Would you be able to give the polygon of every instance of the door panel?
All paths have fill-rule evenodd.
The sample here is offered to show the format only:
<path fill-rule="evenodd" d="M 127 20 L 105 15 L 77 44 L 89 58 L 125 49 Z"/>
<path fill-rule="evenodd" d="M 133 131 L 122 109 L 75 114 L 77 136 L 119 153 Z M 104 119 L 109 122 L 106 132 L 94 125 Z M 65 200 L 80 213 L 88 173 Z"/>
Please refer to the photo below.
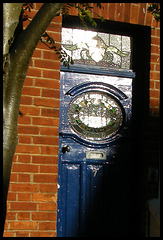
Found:
<path fill-rule="evenodd" d="M 63 167 L 63 193 L 63 200 L 64 198 L 63 204 L 63 208 L 65 208 L 65 236 L 74 236 L 78 234 L 79 222 L 79 190 L 80 184 L 79 186 L 80 176 L 80 166 L 79 164 L 73 165 L 75 164 L 64 164 Z M 66 188 L 66 192 L 65 190 Z M 70 230 L 71 228 L 71 232 Z"/>
<path fill-rule="evenodd" d="M 131 156 L 132 156 L 131 144 L 130 123 L 132 112 L 132 78 L 126 78 L 114 77 L 86 74 L 61 72 L 61 89 L 59 139 L 59 159 L 58 182 L 58 212 L 57 233 L 58 237 L 95 236 L 129 236 L 133 233 L 134 219 L 134 193 L 132 192 L 133 176 Z M 115 129 L 119 108 L 120 105 L 123 118 L 120 126 Z M 115 130 L 110 135 L 105 133 L 113 127 Z M 73 109 L 69 118 L 69 109 L 72 105 Z M 74 119 L 70 121 L 71 115 Z M 76 124 L 74 128 L 71 124 Z M 103 118 L 107 115 L 106 120 Z"/>

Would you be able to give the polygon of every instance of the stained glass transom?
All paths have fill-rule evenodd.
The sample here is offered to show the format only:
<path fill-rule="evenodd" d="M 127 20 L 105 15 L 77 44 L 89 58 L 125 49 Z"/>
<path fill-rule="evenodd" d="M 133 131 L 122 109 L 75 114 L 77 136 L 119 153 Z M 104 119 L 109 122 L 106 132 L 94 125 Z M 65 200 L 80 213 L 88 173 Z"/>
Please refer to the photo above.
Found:
<path fill-rule="evenodd" d="M 99 66 L 108 67 L 130 69 L 131 51 L 131 38 L 128 36 L 117 35 L 113 34 L 103 33 L 93 31 L 77 29 L 67 28 L 62 28 L 62 45 L 67 54 L 73 58 L 74 63 L 83 64 L 95 65 Z"/>
<path fill-rule="evenodd" d="M 122 110 L 120 106 L 116 100 L 109 95 L 99 92 L 88 92 L 80 95 L 73 100 L 70 104 L 68 110 L 68 120 L 73 130 L 87 139 L 98 140 L 105 139 L 115 134 L 122 124 L 123 118 Z"/>

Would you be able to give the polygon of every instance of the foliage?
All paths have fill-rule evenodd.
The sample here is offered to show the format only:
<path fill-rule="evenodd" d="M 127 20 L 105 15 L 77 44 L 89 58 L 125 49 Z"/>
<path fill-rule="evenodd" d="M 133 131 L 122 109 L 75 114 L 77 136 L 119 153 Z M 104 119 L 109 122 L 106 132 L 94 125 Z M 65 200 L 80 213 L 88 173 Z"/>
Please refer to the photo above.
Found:
<path fill-rule="evenodd" d="M 83 25 L 87 28 L 86 21 L 89 21 L 92 25 L 92 26 L 96 27 L 97 25 L 95 21 L 92 17 L 92 15 L 93 13 L 101 19 L 101 21 L 104 21 L 104 18 L 100 16 L 100 15 L 93 11 L 93 7 L 89 4 L 91 3 L 68 3 L 63 6 L 61 14 L 62 13 L 64 15 L 68 15 L 72 7 L 75 7 L 78 11 L 78 15 Z M 93 3 L 95 7 L 97 4 L 97 7 L 101 9 L 102 8 L 101 3 Z"/>
<path fill-rule="evenodd" d="M 147 10 L 148 10 L 149 13 L 150 11 L 158 23 L 160 20 L 160 3 L 151 3 L 153 4 L 149 6 Z"/>
<path fill-rule="evenodd" d="M 93 11 L 93 7 L 89 5 L 91 4 L 89 3 L 67 3 L 63 5 L 61 12 L 62 15 L 67 16 L 68 16 L 72 8 L 75 7 L 78 11 L 78 15 L 81 21 L 85 28 L 87 28 L 86 20 L 92 24 L 92 26 L 96 27 L 98 25 L 92 17 L 92 15 L 93 13 L 101 19 L 101 21 L 104 21 L 104 18 L 103 18 L 98 14 Z M 43 35 L 40 40 L 43 43 L 51 49 L 53 49 L 58 56 L 62 63 L 65 67 L 69 68 L 70 64 L 73 64 L 74 62 L 72 58 L 73 57 L 70 57 L 62 47 L 62 46 L 59 48 L 57 48 L 56 43 L 52 37 L 45 31 Z M 26 13 L 27 9 L 30 12 L 33 7 L 33 3 L 24 3 L 23 6 L 23 21 L 29 20 L 30 21 L 31 21 Z M 101 3 L 94 3 L 94 5 L 101 9 L 102 8 Z"/>
<path fill-rule="evenodd" d="M 58 56 L 58 57 L 61 61 L 65 67 L 69 68 L 70 64 L 73 64 L 74 63 L 72 57 L 70 57 L 62 47 L 62 46 L 59 48 L 56 47 L 56 44 L 53 38 L 45 31 L 43 35 L 40 40 L 41 40 L 42 44 L 43 43 L 51 49 L 53 49 Z"/>

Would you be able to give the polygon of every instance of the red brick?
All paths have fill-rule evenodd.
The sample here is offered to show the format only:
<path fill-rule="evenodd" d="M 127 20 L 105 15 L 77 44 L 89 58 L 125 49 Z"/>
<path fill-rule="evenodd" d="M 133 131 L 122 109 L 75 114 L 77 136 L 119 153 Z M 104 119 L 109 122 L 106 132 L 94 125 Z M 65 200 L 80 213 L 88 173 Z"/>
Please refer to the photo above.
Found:
<path fill-rule="evenodd" d="M 18 162 L 27 163 L 29 163 L 30 162 L 30 158 L 32 158 L 28 155 L 19 155 L 18 158 Z"/>
<path fill-rule="evenodd" d="M 20 111 L 26 116 L 28 115 L 32 115 L 36 116 L 40 115 L 40 109 L 37 107 L 22 106 L 20 106 Z"/>
<path fill-rule="evenodd" d="M 26 184 L 22 183 L 24 184 L 20 183 L 16 183 L 12 184 L 12 191 L 15 192 L 13 191 L 18 192 L 37 192 L 38 190 L 38 186 L 37 184 L 33 184 L 25 183 Z"/>
<path fill-rule="evenodd" d="M 39 147 L 38 146 L 26 145 L 17 145 L 16 149 L 16 153 L 31 153 L 35 154 L 39 153 Z"/>
<path fill-rule="evenodd" d="M 31 232 L 31 237 L 56 237 L 56 231 L 52 230 L 54 231 L 43 231 L 35 232 Z"/>
<path fill-rule="evenodd" d="M 46 118 L 38 117 L 33 117 L 33 125 L 38 125 L 42 126 L 40 125 L 45 126 L 58 126 L 59 124 L 59 119 Z"/>
<path fill-rule="evenodd" d="M 49 109 L 43 108 L 41 114 L 42 116 L 53 117 L 58 117 L 59 119 L 59 109 Z"/>
<path fill-rule="evenodd" d="M 56 71 L 58 69 L 59 70 L 60 69 L 60 65 L 57 67 L 52 66 L 54 67 L 52 68 L 53 70 L 43 70 L 43 77 L 45 78 L 58 79 L 59 81 L 60 75 L 59 71 Z M 56 70 L 54 70 L 55 68 Z"/>
<path fill-rule="evenodd" d="M 40 128 L 40 135 L 49 135 L 58 136 L 59 135 L 58 130 L 58 128 L 54 128 L 48 127 L 50 128 L 45 127 L 44 128 Z"/>
<path fill-rule="evenodd" d="M 20 232 L 16 232 L 16 237 L 20 237 L 24 238 L 25 237 L 29 237 L 29 232 L 27 231 L 18 231 Z"/>
<path fill-rule="evenodd" d="M 18 193 L 18 201 L 30 201 L 31 199 L 31 193 Z"/>
<path fill-rule="evenodd" d="M 154 80 L 160 80 L 160 72 L 150 72 L 150 78 Z"/>
<path fill-rule="evenodd" d="M 49 51 L 43 51 L 43 59 L 50 60 L 57 60 L 58 62 L 59 58 L 59 54 L 58 56 L 53 50 Z"/>
<path fill-rule="evenodd" d="M 138 24 L 144 25 L 145 15 L 147 10 L 146 9 L 146 3 L 142 3 L 140 4 L 139 5 L 139 11 Z"/>
<path fill-rule="evenodd" d="M 32 156 L 32 161 L 33 163 L 42 164 L 54 164 L 58 163 L 58 161 L 57 157 L 51 156 L 46 156 L 40 155 L 42 156 Z M 44 146 L 40 147 L 43 148 L 43 147 Z M 48 154 L 47 152 L 46 154 Z"/>
<path fill-rule="evenodd" d="M 61 24 L 60 24 L 56 22 L 57 23 L 51 22 L 47 28 L 46 30 L 49 31 L 57 32 L 61 32 L 61 26 L 62 28 Z"/>
<path fill-rule="evenodd" d="M 40 173 L 57 173 L 58 171 L 58 167 L 56 166 L 40 166 Z"/>
<path fill-rule="evenodd" d="M 151 57 L 150 61 L 154 63 L 160 63 L 160 56 L 159 55 L 151 54 Z"/>
<path fill-rule="evenodd" d="M 159 99 L 154 98 L 150 98 L 150 106 L 153 107 L 159 107 Z"/>
<path fill-rule="evenodd" d="M 44 50 L 49 50 L 49 47 L 44 44 L 42 43 L 44 42 L 39 41 L 36 47 L 36 49 L 37 49 L 41 50 L 39 49 Z"/>
<path fill-rule="evenodd" d="M 12 166 L 12 171 L 15 172 L 38 172 L 38 166 L 33 164 L 14 164 L 13 168 Z"/>
<path fill-rule="evenodd" d="M 32 57 L 35 58 L 41 58 L 41 50 L 35 49 L 35 50 Z"/>
<path fill-rule="evenodd" d="M 32 67 L 29 67 L 27 72 L 27 76 L 34 76 L 41 77 L 41 69 L 36 68 Z"/>
<path fill-rule="evenodd" d="M 34 135 L 33 139 L 33 143 L 36 144 L 43 144 L 54 145 L 58 145 L 58 138 L 56 137 L 41 137 L 43 136 L 35 137 Z"/>
<path fill-rule="evenodd" d="M 101 15 L 104 19 L 108 19 L 108 3 L 101 3 L 102 5 L 101 11 Z"/>
<path fill-rule="evenodd" d="M 130 17 L 131 7 L 131 3 L 124 3 L 124 22 L 130 22 Z"/>
<path fill-rule="evenodd" d="M 42 220 L 47 221 L 56 221 L 56 218 L 57 214 L 55 213 L 51 213 L 47 212 L 49 213 L 45 212 L 34 212 L 36 213 L 32 213 L 32 219 L 34 220 L 38 220 L 42 221 L 40 220 L 44 221 Z"/>
<path fill-rule="evenodd" d="M 116 3 L 109 3 L 109 20 L 115 20 L 115 13 L 116 7 Z"/>
<path fill-rule="evenodd" d="M 28 174 L 18 174 L 18 181 L 22 183 L 23 182 L 30 182 L 30 174 L 26 173 Z"/>
<path fill-rule="evenodd" d="M 56 23 L 60 23 L 61 25 L 62 21 L 62 15 L 60 15 L 55 17 L 54 17 L 52 21 L 52 22 Z"/>
<path fill-rule="evenodd" d="M 157 29 L 153 28 L 151 30 L 151 36 L 156 36 L 156 30 Z"/>
<path fill-rule="evenodd" d="M 159 98 L 160 94 L 160 92 L 156 90 L 150 90 L 150 97 L 155 98 Z"/>
<path fill-rule="evenodd" d="M 40 89 L 35 87 L 29 87 L 25 86 L 24 88 L 23 86 L 22 94 L 25 95 L 36 96 L 40 96 Z"/>
<path fill-rule="evenodd" d="M 5 221 L 5 224 L 4 229 L 8 229 L 8 221 Z M 7 208 L 7 210 L 8 210 L 8 209 Z"/>
<path fill-rule="evenodd" d="M 154 89 L 155 83 L 155 81 L 150 81 L 150 89 Z"/>
<path fill-rule="evenodd" d="M 47 60 L 35 59 L 35 67 L 49 69 L 60 69 L 60 61 L 53 61 Z"/>
<path fill-rule="evenodd" d="M 8 201 L 15 201 L 16 200 L 16 193 L 10 192 L 9 190 L 7 198 Z M 10 180 L 11 181 L 11 180 Z M 11 183 L 11 182 L 10 183 Z"/>
<path fill-rule="evenodd" d="M 16 218 L 16 213 L 14 212 L 7 212 L 6 219 L 7 220 L 15 220 Z"/>
<path fill-rule="evenodd" d="M 160 82 L 155 82 L 155 89 L 160 90 Z"/>
<path fill-rule="evenodd" d="M 33 86 L 33 77 L 28 77 L 27 75 L 24 82 L 24 86 Z"/>
<path fill-rule="evenodd" d="M 57 181 L 57 175 L 51 174 L 34 174 L 34 182 L 47 183 L 56 183 Z"/>
<path fill-rule="evenodd" d="M 138 22 L 138 6 L 132 4 L 131 14 L 130 23 L 137 24 Z"/>
<path fill-rule="evenodd" d="M 4 230 L 3 237 L 14 237 L 15 232 L 5 232 Z M 7 229 L 6 227 L 5 229 Z"/>
<path fill-rule="evenodd" d="M 156 69 L 154 70 L 159 71 L 160 71 L 160 64 L 156 64 Z"/>
<path fill-rule="evenodd" d="M 11 222 L 10 225 L 10 229 L 18 230 L 22 230 L 27 229 L 25 230 L 29 229 L 27 230 L 33 230 L 37 228 L 37 222 L 32 221 L 32 222 L 27 221 L 23 222 L 24 221 L 21 221 L 17 222 Z"/>
<path fill-rule="evenodd" d="M 93 6 L 93 10 L 92 8 L 93 12 L 93 18 L 100 18 L 96 15 L 99 14 L 100 16 L 100 11 L 99 7 L 97 7 L 94 3 Z"/>
<path fill-rule="evenodd" d="M 156 45 L 160 45 L 160 38 L 158 37 L 152 36 L 151 39 L 151 44 Z"/>
<path fill-rule="evenodd" d="M 146 15 L 146 24 L 147 26 L 151 26 L 152 19 L 153 17 L 151 13 L 147 12 Z"/>
<path fill-rule="evenodd" d="M 52 37 L 55 42 L 60 43 L 61 43 L 61 33 L 59 32 L 49 32 L 49 36 Z M 47 32 L 48 32 L 48 31 L 47 30 Z"/>
<path fill-rule="evenodd" d="M 73 15 L 77 15 L 77 9 L 74 7 L 73 6 L 70 10 L 70 13 L 68 14 Z"/>
<path fill-rule="evenodd" d="M 27 210 L 31 211 L 31 210 L 35 211 L 36 209 L 37 204 L 36 203 L 26 202 L 11 202 L 10 205 L 10 209 L 13 210 L 22 210 L 29 211 Z M 27 228 L 22 228 L 25 229 Z"/>
<path fill-rule="evenodd" d="M 123 19 L 124 5 L 124 3 L 117 3 L 116 17 L 117 22 L 118 21 L 122 21 Z"/>
<path fill-rule="evenodd" d="M 33 126 L 25 126 L 19 125 L 18 128 L 18 133 L 25 134 L 34 134 L 35 135 L 39 134 L 39 127 Z"/>
<path fill-rule="evenodd" d="M 40 192 L 53 192 L 51 193 L 57 192 L 57 184 L 40 184 Z"/>
<path fill-rule="evenodd" d="M 35 98 L 34 101 L 34 105 L 39 106 L 43 106 L 50 107 L 59 108 L 59 100 L 54 99 L 50 98 L 46 99 L 48 98 Z"/>
<path fill-rule="evenodd" d="M 38 204 L 39 208 L 39 211 L 56 211 L 57 210 L 57 206 L 56 202 L 52 202 L 54 203 L 47 203 L 49 204 L 45 203 L 40 203 Z"/>
<path fill-rule="evenodd" d="M 57 81 L 55 80 L 39 79 L 36 79 L 35 82 L 35 86 L 37 86 L 47 88 L 58 89 L 59 91 L 60 87 L 60 84 L 58 80 Z M 51 79 L 54 74 L 54 76 L 56 75 L 55 79 L 59 79 L 59 77 L 57 77 L 58 73 L 58 72 L 55 71 L 51 72 L 53 71 L 48 71 L 48 73 L 52 74 L 52 76 L 50 76 Z"/>
<path fill-rule="evenodd" d="M 26 105 L 31 105 L 32 103 L 32 97 L 22 96 L 21 97 L 21 104 Z"/>
<path fill-rule="evenodd" d="M 160 54 L 160 48 L 157 44 L 157 46 L 153 45 L 151 47 L 151 52 L 155 54 Z"/>
<path fill-rule="evenodd" d="M 56 155 L 58 155 L 58 146 L 50 147 L 52 146 L 41 146 L 41 154 Z"/>
<path fill-rule="evenodd" d="M 56 202 L 57 200 L 57 194 L 55 193 L 56 194 L 52 193 L 33 193 L 33 199 L 31 199 L 35 202 Z"/>
<path fill-rule="evenodd" d="M 19 143 L 25 143 L 28 144 L 26 143 L 30 144 L 31 142 L 31 136 L 23 136 L 19 135 L 18 139 Z"/>
<path fill-rule="evenodd" d="M 156 36 L 160 37 L 160 29 L 161 28 L 157 29 L 157 33 Z"/>
<path fill-rule="evenodd" d="M 42 230 L 56 230 L 56 222 L 39 222 L 39 229 Z"/>
<path fill-rule="evenodd" d="M 18 124 L 27 124 L 27 125 L 31 124 L 31 117 L 29 116 L 23 116 L 25 115 L 21 116 L 19 114 L 18 120 Z"/>
<path fill-rule="evenodd" d="M 44 3 L 36 3 L 36 10 L 39 10 L 43 4 Z"/>
<path fill-rule="evenodd" d="M 10 178 L 10 182 L 17 182 L 17 174 L 16 174 L 12 172 Z M 15 163 L 14 162 L 12 166 L 14 166 Z"/>
<path fill-rule="evenodd" d="M 30 212 L 18 212 L 17 215 L 17 219 L 20 220 L 30 220 Z"/>
<path fill-rule="evenodd" d="M 49 97 L 58 98 L 59 100 L 60 95 L 60 91 L 58 90 L 46 89 L 42 89 L 42 96 L 45 97 Z"/>

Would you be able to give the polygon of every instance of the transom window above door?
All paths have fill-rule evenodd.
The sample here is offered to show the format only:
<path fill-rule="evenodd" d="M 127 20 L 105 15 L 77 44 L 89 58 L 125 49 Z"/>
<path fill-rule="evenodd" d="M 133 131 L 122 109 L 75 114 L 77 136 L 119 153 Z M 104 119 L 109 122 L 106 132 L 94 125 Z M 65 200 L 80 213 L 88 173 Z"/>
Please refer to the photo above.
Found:
<path fill-rule="evenodd" d="M 98 32 L 86 30 L 69 28 L 62 28 L 62 45 L 64 49 L 67 53 L 74 61 L 74 63 L 80 64 L 95 65 L 105 67 L 109 67 L 119 69 L 131 69 L 131 37 L 121 35 L 105 33 Z"/>

